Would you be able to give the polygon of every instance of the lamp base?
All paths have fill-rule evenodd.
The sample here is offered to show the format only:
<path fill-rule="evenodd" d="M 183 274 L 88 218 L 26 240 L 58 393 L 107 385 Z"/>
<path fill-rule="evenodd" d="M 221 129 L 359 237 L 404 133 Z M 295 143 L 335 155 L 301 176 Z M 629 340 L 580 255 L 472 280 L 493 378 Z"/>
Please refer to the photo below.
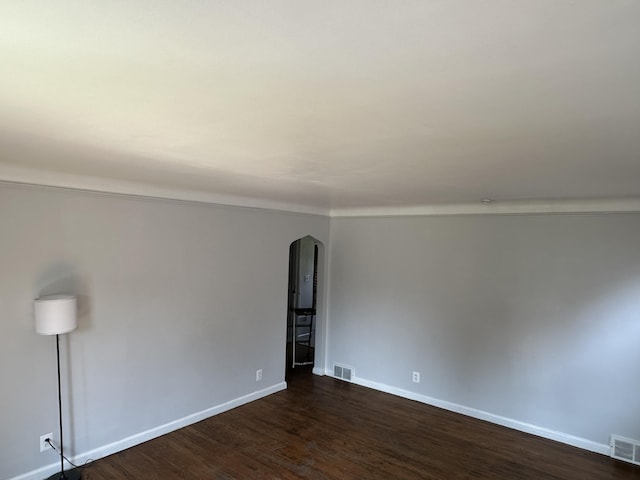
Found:
<path fill-rule="evenodd" d="M 56 473 L 47 478 L 46 480 L 80 480 L 82 477 L 81 473 L 79 469 L 74 468 L 74 469 L 64 471 L 64 474 L 61 472 Z"/>

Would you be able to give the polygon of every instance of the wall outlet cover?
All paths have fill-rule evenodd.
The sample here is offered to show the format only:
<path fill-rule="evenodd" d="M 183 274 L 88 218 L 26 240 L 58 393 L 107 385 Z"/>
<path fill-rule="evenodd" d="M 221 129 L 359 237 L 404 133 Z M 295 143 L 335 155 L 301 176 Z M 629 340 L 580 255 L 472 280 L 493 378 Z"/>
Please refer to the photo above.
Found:
<path fill-rule="evenodd" d="M 46 441 L 46 439 L 48 439 L 53 442 L 53 436 L 52 432 L 47 434 L 43 435 L 40 436 L 40 443 L 39 441 L 40 448 L 40 452 L 43 452 L 52 448 Z"/>

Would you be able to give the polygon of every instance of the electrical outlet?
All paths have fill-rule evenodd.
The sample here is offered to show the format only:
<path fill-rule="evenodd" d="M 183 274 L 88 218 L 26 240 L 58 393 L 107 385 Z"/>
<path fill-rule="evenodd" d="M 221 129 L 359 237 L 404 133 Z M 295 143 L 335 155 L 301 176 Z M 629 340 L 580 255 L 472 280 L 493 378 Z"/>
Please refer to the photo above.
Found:
<path fill-rule="evenodd" d="M 256 369 L 256 381 L 261 381 L 262 379 L 262 369 L 258 369 L 257 371 Z"/>
<path fill-rule="evenodd" d="M 48 439 L 53 442 L 53 433 L 49 433 L 44 435 L 40 436 L 40 452 L 43 452 L 47 450 L 53 448 L 45 441 Z"/>
<path fill-rule="evenodd" d="M 415 383 L 420 383 L 420 372 L 418 372 L 414 371 L 412 375 L 412 381 Z"/>

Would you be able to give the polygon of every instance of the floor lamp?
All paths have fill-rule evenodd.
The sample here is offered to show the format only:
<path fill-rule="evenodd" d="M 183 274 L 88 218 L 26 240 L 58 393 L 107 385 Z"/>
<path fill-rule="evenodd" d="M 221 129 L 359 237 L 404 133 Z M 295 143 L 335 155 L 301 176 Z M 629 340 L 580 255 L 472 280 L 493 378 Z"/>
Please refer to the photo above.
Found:
<path fill-rule="evenodd" d="M 60 345 L 59 336 L 77 329 L 77 301 L 75 296 L 69 295 L 52 295 L 38 298 L 34 301 L 35 323 L 37 333 L 43 335 L 56 335 L 58 397 L 59 428 L 60 440 L 59 448 L 60 460 L 60 472 L 51 476 L 46 480 L 77 480 L 82 478 L 79 469 L 64 470 L 64 462 L 62 408 L 60 357 Z"/>

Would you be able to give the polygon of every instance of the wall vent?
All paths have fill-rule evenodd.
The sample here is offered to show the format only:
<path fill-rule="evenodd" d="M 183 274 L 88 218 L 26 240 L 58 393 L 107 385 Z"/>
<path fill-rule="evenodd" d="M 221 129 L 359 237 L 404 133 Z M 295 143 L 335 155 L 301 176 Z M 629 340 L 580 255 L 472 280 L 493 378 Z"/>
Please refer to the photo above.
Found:
<path fill-rule="evenodd" d="M 334 364 L 333 369 L 333 376 L 336 378 L 351 382 L 353 375 L 353 367 L 346 366 L 344 365 Z"/>
<path fill-rule="evenodd" d="M 640 465 L 640 441 L 626 438 L 615 435 L 611 435 L 611 457 L 624 461 Z"/>

